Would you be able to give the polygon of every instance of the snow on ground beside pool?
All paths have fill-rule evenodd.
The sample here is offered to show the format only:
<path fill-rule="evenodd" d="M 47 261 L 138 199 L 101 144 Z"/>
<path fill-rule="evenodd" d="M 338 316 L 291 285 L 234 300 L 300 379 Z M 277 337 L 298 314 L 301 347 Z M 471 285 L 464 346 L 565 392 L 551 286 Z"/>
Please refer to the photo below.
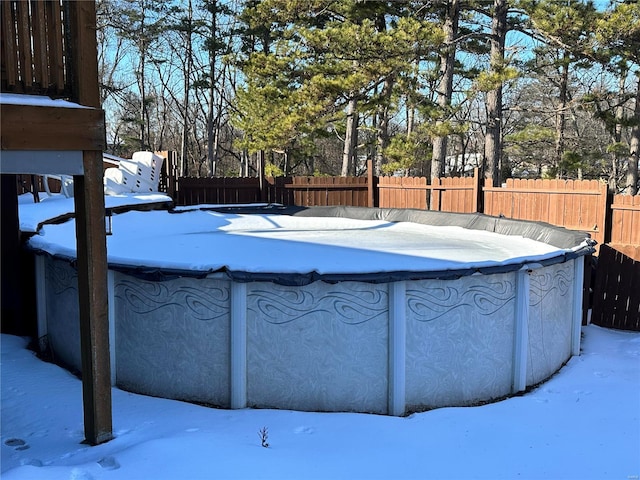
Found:
<path fill-rule="evenodd" d="M 2 334 L 1 366 L 2 382 L 2 479 L 128 480 L 145 479 L 419 479 L 637 479 L 640 471 L 640 333 L 623 332 L 583 326 L 583 355 L 572 358 L 556 376 L 530 393 L 493 404 L 477 407 L 439 409 L 402 418 L 362 414 L 316 413 L 267 410 L 220 410 L 113 390 L 113 422 L 116 439 L 94 448 L 83 445 L 81 382 L 65 370 L 37 359 L 21 338 Z M 269 448 L 261 448 L 258 430 L 267 426 Z"/>

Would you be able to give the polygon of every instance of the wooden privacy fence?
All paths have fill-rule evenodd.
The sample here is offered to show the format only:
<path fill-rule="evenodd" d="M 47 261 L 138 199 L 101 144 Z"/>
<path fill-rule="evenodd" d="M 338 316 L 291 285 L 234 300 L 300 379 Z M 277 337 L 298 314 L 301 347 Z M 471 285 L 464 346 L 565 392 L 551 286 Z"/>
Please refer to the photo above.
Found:
<path fill-rule="evenodd" d="M 307 177 L 293 177 L 277 186 L 274 178 L 269 180 L 271 189 L 285 188 L 290 191 L 294 206 L 337 206 L 341 205 L 356 206 L 368 206 L 369 190 L 368 177 Z"/>
<path fill-rule="evenodd" d="M 503 187 L 484 186 L 483 213 L 493 216 L 504 216 L 509 218 L 544 222 L 574 230 L 588 232 L 600 245 L 606 241 L 607 206 L 607 184 L 596 180 L 577 181 L 567 180 L 530 180 L 508 179 Z"/>
<path fill-rule="evenodd" d="M 167 189 L 178 205 L 191 205 L 201 203 L 277 203 L 301 206 L 326 206 L 335 205 L 390 208 L 406 208 L 463 213 L 478 213 L 522 220 L 540 221 L 574 230 L 587 232 L 600 244 L 611 242 L 636 256 L 638 253 L 630 246 L 640 247 L 640 199 L 620 194 L 614 197 L 608 194 L 606 183 L 595 180 L 574 181 L 570 180 L 527 180 L 509 179 L 502 187 L 480 186 L 481 179 L 476 168 L 473 177 L 441 178 L 430 185 L 425 177 L 308 177 L 246 178 L 178 178 L 173 189 Z"/>
<path fill-rule="evenodd" d="M 379 207 L 384 208 L 415 208 L 424 210 L 428 209 L 428 198 L 427 200 L 429 186 L 425 177 L 381 177 L 378 179 L 379 199 Z"/>
<path fill-rule="evenodd" d="M 627 195 L 615 195 L 611 207 L 611 234 L 610 243 L 615 248 L 636 260 L 640 261 L 640 195 L 633 196 Z"/>
<path fill-rule="evenodd" d="M 427 210 L 446 211 L 465 213 L 474 213 L 479 211 L 478 204 L 480 185 L 480 178 L 476 167 L 473 177 L 449 177 L 436 180 L 430 185 L 425 177 L 379 177 L 378 184 L 379 208 L 411 208 Z"/>
<path fill-rule="evenodd" d="M 303 206 L 369 206 L 371 193 L 370 183 L 366 177 L 267 177 L 262 180 L 258 178 L 197 178 L 185 177 L 179 179 L 174 197 L 178 205 L 214 204 L 274 203 Z"/>
<path fill-rule="evenodd" d="M 482 210 L 479 203 L 480 197 L 480 178 L 478 168 L 475 168 L 473 177 L 447 177 L 434 180 L 431 186 L 431 210 L 456 212 L 463 213 L 474 213 Z"/>
<path fill-rule="evenodd" d="M 257 203 L 261 202 L 261 198 L 258 178 L 205 178 L 183 177 L 179 179 L 176 202 L 180 205 L 215 204 L 230 204 Z"/>
<path fill-rule="evenodd" d="M 287 205 L 312 206 L 334 206 L 338 205 L 361 206 L 367 206 L 368 188 L 367 179 L 359 177 L 266 177 L 262 189 L 259 178 L 197 178 L 185 177 L 179 179 L 177 192 L 175 198 L 178 205 L 213 204 L 276 203 Z"/>
<path fill-rule="evenodd" d="M 606 327 L 640 331 L 640 259 L 631 258 L 612 246 L 606 244 L 601 246 L 598 259 L 593 296 L 593 305 L 591 321 L 595 324 Z"/>
<path fill-rule="evenodd" d="M 611 236 L 610 243 L 601 246 L 599 254 L 593 296 L 592 322 L 600 326 L 640 331 L 640 196 L 616 195 L 611 205 Z"/>

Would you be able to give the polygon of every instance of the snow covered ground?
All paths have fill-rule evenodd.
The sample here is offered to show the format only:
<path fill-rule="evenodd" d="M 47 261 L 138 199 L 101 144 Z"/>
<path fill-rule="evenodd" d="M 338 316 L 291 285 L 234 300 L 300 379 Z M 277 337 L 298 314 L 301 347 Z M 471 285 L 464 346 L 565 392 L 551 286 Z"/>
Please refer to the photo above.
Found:
<path fill-rule="evenodd" d="M 640 334 L 602 329 L 592 325 L 583 328 L 582 355 L 572 358 L 557 375 L 530 393 L 493 404 L 477 407 L 439 409 L 402 418 L 363 414 L 317 413 L 268 410 L 220 410 L 113 390 L 113 420 L 115 440 L 93 448 L 83 444 L 81 382 L 67 371 L 38 359 L 21 338 L 2 334 L 1 355 L 2 424 L 1 429 L 2 479 L 128 480 L 145 479 L 579 479 L 637 479 L 640 474 Z M 259 431 L 266 426 L 268 447 L 262 447 Z"/>

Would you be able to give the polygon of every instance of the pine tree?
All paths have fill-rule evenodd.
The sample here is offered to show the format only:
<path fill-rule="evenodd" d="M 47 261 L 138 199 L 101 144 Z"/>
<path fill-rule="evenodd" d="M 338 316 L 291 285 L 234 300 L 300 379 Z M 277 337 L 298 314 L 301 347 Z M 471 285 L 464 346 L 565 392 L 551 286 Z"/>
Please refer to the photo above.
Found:
<path fill-rule="evenodd" d="M 566 172 L 563 166 L 565 156 L 572 157 L 579 154 L 575 150 L 565 151 L 566 122 L 570 106 L 570 77 L 574 70 L 591 66 L 589 59 L 593 28 L 598 14 L 592 1 L 560 3 L 552 0 L 540 0 L 533 2 L 523 2 L 528 11 L 532 37 L 541 40 L 541 45 L 534 49 L 535 59 L 530 63 L 536 73 L 545 73 L 557 92 L 557 103 L 554 114 L 555 120 L 555 152 L 553 161 L 556 178 L 562 178 Z"/>
<path fill-rule="evenodd" d="M 347 171 L 353 168 L 356 120 L 362 114 L 376 116 L 377 156 L 380 163 L 388 138 L 389 117 L 394 105 L 395 78 L 410 69 L 413 61 L 422 51 L 433 47 L 434 27 L 412 18 L 401 2 L 355 2 L 343 0 L 328 4 L 322 1 L 280 0 L 266 0 L 256 6 L 249 16 L 248 24 L 272 25 L 278 34 L 273 40 L 268 51 L 252 52 L 241 65 L 246 78 L 246 86 L 239 94 L 242 104 L 248 107 L 237 118 L 237 125 L 250 135 L 243 144 L 254 152 L 259 144 L 265 148 L 286 150 L 327 130 L 327 125 L 347 121 L 347 113 L 350 121 L 349 136 L 345 137 L 344 157 L 347 161 Z M 271 125 L 270 132 L 261 131 L 261 114 L 251 105 L 264 106 L 266 111 L 278 112 L 278 121 Z M 282 129 L 278 135 L 274 130 L 274 125 Z"/>
<path fill-rule="evenodd" d="M 443 24 L 444 44 L 440 51 L 439 58 L 439 75 L 440 79 L 437 92 L 438 98 L 437 104 L 444 113 L 450 107 L 453 93 L 453 83 L 461 5 L 459 0 L 448 0 L 446 3 L 446 11 Z M 445 159 L 447 155 L 447 136 L 438 134 L 433 139 L 433 147 L 431 169 L 431 180 L 444 176 Z M 439 120 L 439 126 L 443 123 Z"/>
<path fill-rule="evenodd" d="M 624 124 L 630 127 L 630 133 L 627 153 L 626 172 L 624 183 L 625 192 L 635 195 L 638 191 L 638 169 L 640 138 L 640 5 L 636 1 L 628 3 L 617 3 L 613 9 L 607 12 L 597 24 L 598 52 L 602 59 L 616 72 L 620 79 L 619 104 L 615 117 L 615 126 L 617 130 L 614 138 L 619 144 L 620 140 L 618 133 Z M 625 81 L 627 74 L 632 72 L 635 77 L 635 91 L 626 96 L 624 95 Z M 623 108 L 627 98 L 631 99 L 635 104 L 628 119 L 624 119 Z M 614 154 L 613 162 L 615 167 L 617 159 Z"/>
<path fill-rule="evenodd" d="M 509 5 L 508 0 L 494 0 L 491 16 L 492 20 L 491 24 L 490 43 L 491 47 L 489 73 L 487 78 L 492 84 L 487 93 L 486 103 L 487 111 L 487 119 L 484 156 L 485 166 L 485 179 L 489 180 L 492 186 L 498 186 L 500 182 L 500 167 L 502 156 L 503 83 L 505 78 L 505 45 L 508 28 L 507 20 Z"/>

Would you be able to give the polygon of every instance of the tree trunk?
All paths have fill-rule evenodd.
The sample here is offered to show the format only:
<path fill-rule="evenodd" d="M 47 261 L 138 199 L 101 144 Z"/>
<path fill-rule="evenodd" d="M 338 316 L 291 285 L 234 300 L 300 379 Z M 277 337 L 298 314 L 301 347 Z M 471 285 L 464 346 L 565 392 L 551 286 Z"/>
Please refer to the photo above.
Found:
<path fill-rule="evenodd" d="M 411 104 L 407 106 L 407 128 L 406 133 L 408 139 L 414 131 L 415 117 L 415 105 Z"/>
<path fill-rule="evenodd" d="M 569 70 L 568 65 L 568 54 L 564 51 L 563 58 L 563 62 L 561 66 L 561 73 L 559 93 L 559 104 L 556 113 L 556 120 L 555 124 L 556 128 L 556 133 L 554 159 L 557 170 L 556 178 L 561 179 L 564 172 L 563 172 L 561 167 L 564 150 L 564 140 L 566 124 L 566 115 L 567 95 Z"/>
<path fill-rule="evenodd" d="M 213 100 L 216 89 L 214 85 L 218 85 L 218 89 L 219 93 L 217 97 L 217 104 L 215 108 L 215 116 L 213 120 L 214 135 L 213 150 L 213 166 L 217 166 L 217 161 L 219 157 L 220 146 L 222 134 L 223 123 L 222 119 L 223 115 L 224 92 L 226 87 L 226 78 L 225 74 L 226 70 L 226 66 L 222 66 L 221 70 L 219 73 L 219 79 L 216 83 L 211 85 L 211 97 Z"/>
<path fill-rule="evenodd" d="M 140 60 L 138 76 L 140 95 L 140 130 L 139 134 L 140 150 L 145 150 L 145 145 L 147 140 L 145 134 L 145 126 L 147 119 L 146 97 L 145 84 L 145 73 L 147 46 L 145 39 L 145 12 L 145 7 L 143 2 L 140 14 L 141 15 L 140 24 Z"/>
<path fill-rule="evenodd" d="M 355 150 L 354 146 L 357 145 L 357 101 L 354 95 L 349 100 L 347 108 L 346 129 L 343 151 L 342 162 L 341 176 L 347 177 L 354 167 L 355 161 Z"/>
<path fill-rule="evenodd" d="M 290 159 L 289 150 L 285 148 L 283 156 L 283 169 L 284 175 L 285 177 L 290 175 Z"/>
<path fill-rule="evenodd" d="M 625 185 L 627 194 L 632 195 L 638 194 L 638 163 L 640 159 L 640 83 L 640 78 L 637 83 L 636 92 L 635 105 L 633 118 L 634 122 L 631 132 L 630 139 L 630 151 L 628 161 L 628 167 Z"/>
<path fill-rule="evenodd" d="M 358 157 L 358 127 L 360 118 L 357 109 L 354 113 L 353 125 L 352 128 L 353 132 L 351 136 L 351 149 L 350 147 L 351 154 L 351 158 L 350 163 L 352 167 L 351 170 L 351 175 L 356 176 Z"/>
<path fill-rule="evenodd" d="M 146 97 L 144 80 L 145 74 L 145 66 L 144 53 L 141 54 L 139 73 L 140 104 L 140 121 L 139 142 L 139 146 L 140 150 L 145 150 L 146 138 L 145 132 L 146 112 Z"/>
<path fill-rule="evenodd" d="M 445 136 L 433 137 L 433 142 L 431 166 L 431 182 L 435 179 L 443 177 L 445 173 L 445 165 L 447 149 L 447 137 Z M 442 123 L 439 120 L 436 124 Z"/>
<path fill-rule="evenodd" d="M 406 133 L 408 139 L 415 130 L 415 118 L 417 105 L 413 94 L 409 93 L 406 97 L 407 123 L 407 128 Z M 414 89 L 416 89 L 419 82 L 417 73 L 412 73 L 413 79 L 415 83 Z M 420 70 L 420 58 L 415 60 L 415 66 L 416 72 Z"/>
<path fill-rule="evenodd" d="M 451 104 L 453 85 L 454 70 L 456 51 L 456 40 L 458 32 L 458 28 L 460 9 L 459 0 L 449 0 L 446 18 L 443 26 L 443 30 L 445 37 L 445 46 L 441 52 L 440 57 L 440 80 L 437 93 L 437 103 L 441 110 L 441 115 L 446 115 L 447 111 Z M 448 137 L 444 135 L 433 138 L 433 143 L 431 173 L 431 179 L 438 178 L 444 175 L 447 150 Z M 441 125 L 443 120 L 438 120 L 436 124 Z"/>
<path fill-rule="evenodd" d="M 611 176 L 609 180 L 609 187 L 611 191 L 617 192 L 619 184 L 618 182 L 619 170 L 619 151 L 618 146 L 622 139 L 624 115 L 624 108 L 623 99 L 626 93 L 625 82 L 627 71 L 628 70 L 624 69 L 620 72 L 619 83 L 619 104 L 616 109 L 615 118 L 616 121 L 615 126 L 613 140 L 615 144 L 612 154 L 612 167 Z"/>
<path fill-rule="evenodd" d="M 209 92 L 207 118 L 207 161 L 210 167 L 210 176 L 215 178 L 217 166 L 217 138 L 214 117 L 215 93 L 215 83 L 216 51 L 213 47 L 209 52 Z M 217 15 L 215 7 L 211 14 L 211 21 L 210 34 L 213 39 L 216 34 Z"/>
<path fill-rule="evenodd" d="M 385 80 L 380 98 L 380 103 L 378 107 L 378 123 L 376 143 L 377 145 L 376 152 L 375 171 L 378 176 L 384 161 L 384 151 L 389 143 L 389 104 L 391 100 L 391 96 L 395 79 L 394 75 L 390 75 Z"/>
<path fill-rule="evenodd" d="M 190 90 L 189 86 L 190 82 L 192 59 L 192 36 L 191 32 L 192 10 L 192 1 L 188 0 L 188 19 L 189 23 L 186 41 L 186 52 L 184 78 L 184 94 L 182 110 L 183 115 L 182 120 L 181 151 L 181 165 L 188 170 L 187 164 L 189 125 L 189 114 Z M 184 177 L 187 172 L 184 171 L 182 173 Z"/>
<path fill-rule="evenodd" d="M 485 138 L 485 179 L 490 180 L 493 186 L 498 186 L 500 181 L 499 174 L 502 150 L 502 81 L 497 86 L 487 93 L 487 124 Z M 490 70 L 500 74 L 504 67 L 504 49 L 507 30 L 507 15 L 508 9 L 507 0 L 494 0 L 491 37 L 490 43 L 491 47 Z"/>

